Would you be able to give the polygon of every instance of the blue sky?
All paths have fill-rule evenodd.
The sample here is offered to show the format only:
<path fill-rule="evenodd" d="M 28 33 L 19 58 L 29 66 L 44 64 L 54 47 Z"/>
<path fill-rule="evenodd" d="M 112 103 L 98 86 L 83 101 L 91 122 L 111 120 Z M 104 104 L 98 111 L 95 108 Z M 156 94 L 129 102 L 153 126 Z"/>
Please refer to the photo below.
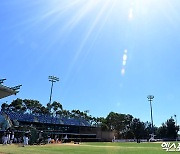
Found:
<path fill-rule="evenodd" d="M 178 67 L 180 63 L 180 1 L 178 0 L 65 0 L 38 0 L 34 1 L 30 0 L 2 0 L 0 3 L 0 67 L 0 78 L 7 78 L 5 85 L 11 86 L 22 84 L 20 92 L 16 96 L 12 96 L 0 100 L 0 104 L 6 101 L 10 102 L 17 98 L 37 99 L 44 104 L 48 103 L 50 91 L 50 83 L 48 79 L 49 74 L 59 77 L 61 81 L 54 84 L 52 100 L 60 101 L 65 109 L 73 110 L 71 109 L 89 110 L 91 115 L 100 117 L 101 116 L 106 117 L 108 113 L 112 111 L 120 113 L 130 114 L 144 121 L 150 121 L 150 107 L 147 99 L 147 95 L 151 94 L 155 96 L 153 103 L 153 109 L 154 123 L 158 126 L 176 113 L 178 121 L 180 121 L 179 108 L 180 79 L 179 79 L 180 71 Z"/>

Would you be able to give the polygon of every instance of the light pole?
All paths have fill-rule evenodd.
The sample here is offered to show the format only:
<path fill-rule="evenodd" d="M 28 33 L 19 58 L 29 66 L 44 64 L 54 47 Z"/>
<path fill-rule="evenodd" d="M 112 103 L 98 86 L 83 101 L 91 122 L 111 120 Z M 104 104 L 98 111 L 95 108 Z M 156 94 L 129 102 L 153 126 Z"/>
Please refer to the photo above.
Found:
<path fill-rule="evenodd" d="M 54 76 L 49 76 L 48 78 L 49 80 L 52 84 L 51 84 L 50 97 L 49 104 L 51 104 L 52 92 L 53 88 L 53 83 L 59 81 L 59 78 Z"/>
<path fill-rule="evenodd" d="M 151 103 L 153 100 L 154 96 L 153 95 L 149 95 L 147 96 L 149 103 L 150 101 L 150 105 L 151 117 L 151 121 L 152 131 L 152 135 L 154 135 L 153 121 L 152 108 L 152 103 Z"/>
<path fill-rule="evenodd" d="M 175 116 L 175 124 L 176 130 L 177 128 L 177 115 L 175 113 L 174 118 Z M 175 132 L 177 133 L 176 136 L 176 140 L 177 142 L 177 138 L 178 130 Z"/>

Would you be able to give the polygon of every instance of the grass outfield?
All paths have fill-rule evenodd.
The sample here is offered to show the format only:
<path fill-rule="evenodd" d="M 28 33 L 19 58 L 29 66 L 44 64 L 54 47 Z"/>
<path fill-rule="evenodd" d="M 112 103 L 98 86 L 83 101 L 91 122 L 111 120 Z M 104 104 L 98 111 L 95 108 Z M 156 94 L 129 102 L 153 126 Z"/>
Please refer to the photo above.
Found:
<path fill-rule="evenodd" d="M 167 152 L 161 149 L 161 143 L 139 143 L 141 144 L 133 143 L 106 143 L 96 142 L 95 143 L 91 143 L 71 144 L 53 144 L 37 146 L 29 146 L 23 147 L 20 145 L 11 145 L 3 146 L 5 145 L 0 145 L 0 154 L 2 153 L 9 154 L 56 154 L 82 154 L 100 154 L 98 153 L 107 154 L 163 154 Z"/>

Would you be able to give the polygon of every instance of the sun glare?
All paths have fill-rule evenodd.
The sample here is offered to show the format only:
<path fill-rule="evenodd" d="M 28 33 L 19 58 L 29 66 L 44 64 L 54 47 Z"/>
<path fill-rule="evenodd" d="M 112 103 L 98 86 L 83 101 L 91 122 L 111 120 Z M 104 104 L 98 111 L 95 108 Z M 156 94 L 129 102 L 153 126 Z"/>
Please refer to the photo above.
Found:
<path fill-rule="evenodd" d="M 126 19 L 126 24 L 133 25 L 134 21 L 138 21 L 138 17 L 143 16 L 147 12 L 148 8 L 152 7 L 152 4 L 156 4 L 155 0 L 145 1 L 147 0 L 87 0 L 89 1 L 83 0 L 67 0 L 65 1 L 54 0 L 47 2 L 50 4 L 49 7 L 43 15 L 42 20 L 46 19 L 46 18 L 50 19 L 48 24 L 47 28 L 58 23 L 63 19 L 63 25 L 59 23 L 60 27 L 58 30 L 61 36 L 67 36 L 72 33 L 74 29 L 82 26 L 82 21 L 87 21 L 83 23 L 84 32 L 82 29 L 83 37 L 80 44 L 74 55 L 73 54 L 74 58 L 71 62 L 70 69 L 70 73 L 72 69 L 82 53 L 86 51 L 83 62 L 89 54 L 90 50 L 84 50 L 84 48 L 90 38 L 91 38 L 91 42 L 87 45 L 92 47 L 96 41 L 96 40 L 104 27 L 113 23 L 121 25 L 119 27 L 123 24 L 121 19 Z M 127 49 L 125 49 L 122 58 L 120 62 L 122 66 L 121 74 L 124 76 L 127 62 Z M 58 34 L 55 39 L 58 38 Z"/>
<path fill-rule="evenodd" d="M 121 70 L 121 74 L 124 75 L 125 73 L 125 69 L 123 67 Z"/>

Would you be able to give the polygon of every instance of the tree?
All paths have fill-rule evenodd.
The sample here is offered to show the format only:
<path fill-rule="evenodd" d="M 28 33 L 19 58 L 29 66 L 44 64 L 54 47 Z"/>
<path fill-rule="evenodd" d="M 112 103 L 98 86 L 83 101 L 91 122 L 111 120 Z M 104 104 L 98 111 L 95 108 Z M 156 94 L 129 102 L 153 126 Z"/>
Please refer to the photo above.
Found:
<path fill-rule="evenodd" d="M 99 119 L 101 128 L 104 132 L 105 131 L 109 130 L 109 128 L 107 124 L 106 119 L 104 117 L 100 117 Z"/>
<path fill-rule="evenodd" d="M 51 105 L 51 107 L 54 117 L 57 113 L 57 111 L 62 111 L 63 109 L 62 105 L 60 105 L 62 104 L 56 101 L 54 101 Z"/>
<path fill-rule="evenodd" d="M 31 114 L 34 107 L 33 101 L 29 99 L 24 99 L 23 101 L 26 107 L 26 111 Z"/>
<path fill-rule="evenodd" d="M 163 125 L 159 127 L 157 133 L 158 131 L 158 136 L 161 138 L 172 139 L 176 139 L 177 135 L 177 133 L 179 130 L 179 126 L 176 126 L 175 121 L 172 117 L 171 118 L 166 121 L 166 122 L 162 124 Z"/>
<path fill-rule="evenodd" d="M 137 139 L 137 143 L 139 143 L 141 138 L 143 137 L 143 132 L 144 134 L 145 127 L 144 123 L 139 120 L 141 119 L 134 118 L 131 125 L 131 128 L 135 138 Z"/>
<path fill-rule="evenodd" d="M 123 124 L 121 132 L 121 137 L 124 138 L 128 139 L 132 139 L 133 137 L 131 129 L 132 119 L 133 121 L 133 116 L 129 114 L 125 115 L 124 113 L 123 117 L 124 115 L 124 120 L 122 124 Z"/>
<path fill-rule="evenodd" d="M 81 111 L 79 110 L 75 110 L 75 109 L 71 111 L 72 117 L 76 118 L 80 118 L 81 116 Z"/>
<path fill-rule="evenodd" d="M 106 123 L 101 124 L 110 130 L 114 130 L 116 134 L 116 137 L 121 138 L 126 138 L 127 131 L 128 133 L 130 130 L 133 117 L 132 115 L 126 114 L 128 115 L 124 114 L 121 114 L 113 112 L 110 112 L 106 118 L 106 120 L 102 121 Z"/>
<path fill-rule="evenodd" d="M 38 100 L 24 99 L 23 102 L 24 107 L 25 105 L 26 111 L 27 112 L 31 114 L 34 113 L 38 113 L 39 114 L 43 112 L 41 111 L 42 105 Z"/>
<path fill-rule="evenodd" d="M 72 115 L 70 111 L 68 110 L 62 110 L 62 115 L 69 118 L 69 117 L 73 117 L 70 115 Z"/>
<path fill-rule="evenodd" d="M 41 109 L 42 105 L 39 101 L 35 100 L 33 100 L 33 103 L 34 107 L 32 111 L 32 113 L 35 113 L 40 114 L 41 113 Z"/>
<path fill-rule="evenodd" d="M 167 138 L 167 127 L 165 123 L 162 123 L 162 126 L 159 127 L 157 132 L 157 136 L 160 138 Z"/>
<path fill-rule="evenodd" d="M 42 106 L 41 109 L 41 113 L 44 114 L 49 114 L 49 111 L 47 107 Z"/>
<path fill-rule="evenodd" d="M 180 128 L 176 127 L 174 119 L 171 117 L 172 118 L 168 119 L 166 123 L 167 127 L 167 137 L 171 139 L 176 139 L 177 135 L 177 132 L 180 130 L 178 129 Z"/>
<path fill-rule="evenodd" d="M 12 101 L 12 102 L 9 106 L 9 110 L 15 112 L 23 112 L 23 114 L 26 110 L 26 108 L 23 104 L 23 100 L 18 98 L 17 99 Z"/>
<path fill-rule="evenodd" d="M 3 103 L 1 106 L 1 111 L 8 111 L 9 109 L 9 105 L 7 103 Z"/>
<path fill-rule="evenodd" d="M 152 128 L 151 123 L 147 121 L 147 122 L 144 123 L 145 128 L 143 136 L 144 136 L 144 139 L 145 137 L 148 141 L 150 137 L 150 134 L 152 134 Z M 157 127 L 153 126 L 154 130 L 153 128 L 154 132 L 155 133 L 156 128 Z"/>

